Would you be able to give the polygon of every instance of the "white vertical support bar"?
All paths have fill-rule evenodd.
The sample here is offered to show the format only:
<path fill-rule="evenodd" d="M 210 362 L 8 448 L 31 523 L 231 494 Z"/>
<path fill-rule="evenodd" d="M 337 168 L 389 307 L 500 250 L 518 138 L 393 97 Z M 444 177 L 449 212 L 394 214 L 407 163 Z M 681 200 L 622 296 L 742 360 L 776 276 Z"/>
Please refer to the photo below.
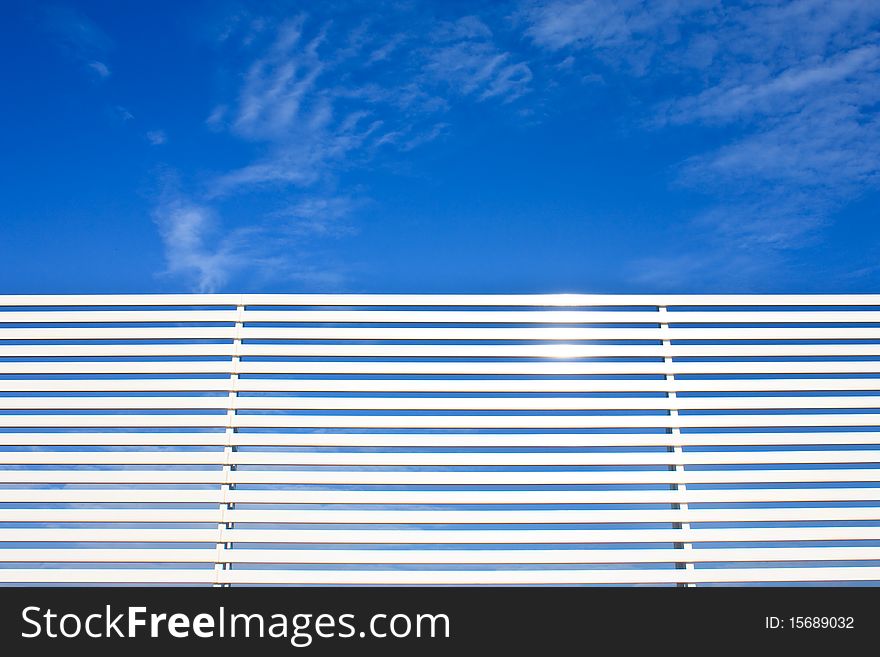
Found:
<path fill-rule="evenodd" d="M 223 481 L 221 485 L 220 520 L 218 524 L 218 541 L 216 546 L 217 558 L 215 564 L 215 587 L 228 587 L 229 584 L 220 584 L 220 571 L 231 569 L 231 562 L 223 558 L 226 550 L 232 549 L 232 544 L 223 541 L 224 529 L 232 529 L 232 523 L 225 522 L 226 512 L 233 508 L 234 504 L 228 501 L 228 494 L 234 484 L 231 483 L 231 473 L 234 467 L 232 463 L 232 453 L 235 449 L 235 430 L 233 420 L 235 415 L 238 384 L 241 346 L 242 342 L 243 316 L 245 307 L 241 301 L 237 308 L 230 373 L 230 382 L 228 395 L 226 436 L 224 444 L 223 475 Z"/>
<path fill-rule="evenodd" d="M 683 452 L 682 445 L 675 439 L 682 434 L 679 426 L 673 426 L 667 431 L 673 436 L 667 449 L 670 452 L 679 454 Z M 672 388 L 667 394 L 670 404 L 669 417 L 678 417 L 679 413 L 674 401 L 677 397 L 677 393 Z M 694 563 L 684 558 L 676 564 L 676 568 L 684 570 L 694 570 Z M 675 547 L 683 551 L 682 557 L 686 557 L 688 551 L 693 549 L 692 543 L 676 543 Z M 679 463 L 669 466 L 670 470 L 678 473 L 685 472 L 685 466 Z M 687 486 L 683 483 L 676 482 L 670 485 L 671 489 L 677 491 L 685 491 Z M 688 507 L 688 503 L 673 503 L 671 508 L 686 511 Z M 690 530 L 690 523 L 675 523 L 674 529 Z M 669 330 L 669 322 L 662 316 L 660 326 L 661 331 Z M 668 312 L 667 306 L 658 306 L 658 311 L 665 316 Z M 674 373 L 668 373 L 665 377 L 667 381 L 674 382 L 675 378 Z M 664 347 L 671 347 L 671 340 L 663 338 L 662 343 Z M 664 356 L 664 363 L 669 364 L 673 363 L 672 357 Z M 692 582 L 687 584 L 679 584 L 679 586 L 696 587 Z"/>

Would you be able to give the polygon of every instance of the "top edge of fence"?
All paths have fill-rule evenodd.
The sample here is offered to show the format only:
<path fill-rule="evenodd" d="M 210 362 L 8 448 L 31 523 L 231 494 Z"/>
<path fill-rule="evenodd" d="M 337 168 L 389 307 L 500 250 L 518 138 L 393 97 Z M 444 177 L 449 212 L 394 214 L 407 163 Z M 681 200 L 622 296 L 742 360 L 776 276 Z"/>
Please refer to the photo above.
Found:
<path fill-rule="evenodd" d="M 250 306 L 483 306 L 564 307 L 640 306 L 663 307 L 692 306 L 880 306 L 880 294 L 125 294 L 105 294 L 71 295 L 42 294 L 38 295 L 0 295 L 0 307 L 65 307 L 150 306 L 218 306 L 227 307 Z"/>

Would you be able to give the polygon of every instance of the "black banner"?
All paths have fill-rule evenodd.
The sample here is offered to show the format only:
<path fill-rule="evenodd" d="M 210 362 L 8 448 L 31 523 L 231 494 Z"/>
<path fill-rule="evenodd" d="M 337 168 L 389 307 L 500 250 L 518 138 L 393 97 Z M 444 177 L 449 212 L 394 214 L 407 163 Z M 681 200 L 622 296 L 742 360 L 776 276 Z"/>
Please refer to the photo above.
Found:
<path fill-rule="evenodd" d="M 254 649 L 261 655 L 306 654 L 445 654 L 458 650 L 489 649 L 517 654 L 549 650 L 588 654 L 611 646 L 614 651 L 653 650 L 704 654 L 727 648 L 794 649 L 824 647 L 841 650 L 880 640 L 879 596 L 876 588 L 747 588 L 688 589 L 600 588 L 233 588 L 229 589 L 159 588 L 8 588 L 0 591 L 0 637 L 5 655 L 60 654 L 62 650 L 81 650 L 88 655 L 121 655 L 128 648 L 160 649 L 165 655 L 190 654 L 194 650 L 243 655 Z"/>

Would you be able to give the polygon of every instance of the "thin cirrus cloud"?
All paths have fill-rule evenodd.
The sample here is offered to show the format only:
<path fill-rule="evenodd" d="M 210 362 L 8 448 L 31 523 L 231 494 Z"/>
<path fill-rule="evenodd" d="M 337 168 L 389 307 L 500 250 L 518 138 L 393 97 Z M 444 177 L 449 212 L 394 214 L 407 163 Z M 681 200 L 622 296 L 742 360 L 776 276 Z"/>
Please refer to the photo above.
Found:
<path fill-rule="evenodd" d="M 379 146 L 396 142 L 402 137 L 410 141 L 426 135 L 439 135 L 434 124 L 418 125 L 423 117 L 391 116 L 387 110 L 395 104 L 420 100 L 412 91 L 383 85 L 350 82 L 351 70 L 365 56 L 364 67 L 371 68 L 388 60 L 387 45 L 362 41 L 353 45 L 347 41 L 349 34 L 330 33 L 328 25 L 316 26 L 316 21 L 300 17 L 280 25 L 267 49 L 246 67 L 241 87 L 233 103 L 222 103 L 211 112 L 208 122 L 215 129 L 247 143 L 255 144 L 262 152 L 243 166 L 217 174 L 209 185 L 209 196 L 220 197 L 261 187 L 291 187 L 303 189 L 326 183 L 340 170 L 364 161 Z"/>
<path fill-rule="evenodd" d="M 811 245 L 844 203 L 877 186 L 880 179 L 880 127 L 874 109 L 880 100 L 880 86 L 876 82 L 880 59 L 877 26 L 880 4 L 861 0 L 771 2 L 730 5 L 712 0 L 627 0 L 617 3 L 559 1 L 546 3 L 526 3 L 520 15 L 527 37 L 538 47 L 554 53 L 570 53 L 610 68 L 637 84 L 667 75 L 692 92 L 645 104 L 653 108 L 642 124 L 649 130 L 686 128 L 733 132 L 715 148 L 691 155 L 674 172 L 674 184 L 706 193 L 709 206 L 691 218 L 690 227 L 705 236 L 701 250 L 711 243 L 711 258 L 696 254 L 635 261 L 633 268 L 639 283 L 681 286 L 701 265 L 725 282 L 747 287 L 750 274 L 764 276 L 773 262 L 782 263 L 791 250 Z M 734 279 L 716 264 L 723 261 L 738 263 Z"/>
<path fill-rule="evenodd" d="M 378 146 L 393 145 L 405 151 L 438 138 L 449 125 L 436 116 L 448 107 L 448 86 L 479 101 L 496 98 L 508 103 L 527 92 L 531 73 L 527 66 L 498 49 L 487 26 L 474 16 L 432 28 L 424 48 L 413 44 L 419 40 L 399 34 L 386 41 L 378 37 L 332 33 L 327 25 L 315 29 L 304 16 L 282 24 L 267 51 L 248 66 L 234 109 L 222 105 L 210 113 L 209 122 L 216 127 L 231 113 L 226 129 L 237 138 L 268 145 L 268 154 L 242 167 L 217 176 L 213 192 L 222 195 L 238 187 L 274 183 L 306 186 L 316 183 L 333 170 L 369 158 Z M 422 72 L 412 72 L 404 61 L 412 54 L 423 61 Z M 380 82 L 352 82 L 353 73 L 368 73 Z"/>
<path fill-rule="evenodd" d="M 772 77 L 754 76 L 758 79 L 726 81 L 699 94 L 669 103 L 666 120 L 672 123 L 686 123 L 694 121 L 713 121 L 724 122 L 752 116 L 777 114 L 782 109 L 799 109 L 807 105 L 817 96 L 838 85 L 845 84 L 850 90 L 860 77 L 865 82 L 875 82 L 874 74 L 880 66 L 880 45 L 871 44 L 859 47 L 825 58 L 814 57 L 808 64 L 793 66 Z"/>
<path fill-rule="evenodd" d="M 162 130 L 151 130 L 146 132 L 145 137 L 148 142 L 149 143 L 154 146 L 164 145 L 167 141 L 167 134 Z"/>
<path fill-rule="evenodd" d="M 719 4 L 719 0 L 620 0 L 613 3 L 600 0 L 553 0 L 549 2 L 529 1 L 522 3 L 518 16 L 526 38 L 538 47 L 553 52 L 576 51 L 587 52 L 639 76 L 648 74 L 658 57 L 679 40 L 681 27 L 692 22 L 710 26 L 717 19 L 713 11 Z"/>
<path fill-rule="evenodd" d="M 725 195 L 727 208 L 712 208 L 699 219 L 710 226 L 713 215 L 726 217 L 715 225 L 724 233 L 737 235 L 745 247 L 770 246 L 778 251 L 808 245 L 846 202 L 877 186 L 880 167 L 880 125 L 872 109 L 880 99 L 880 87 L 875 83 L 880 63 L 880 45 L 858 42 L 874 38 L 869 32 L 859 33 L 838 6 L 828 21 L 841 27 L 838 31 L 811 32 L 811 25 L 818 17 L 805 11 L 794 15 L 806 24 L 794 24 L 782 33 L 765 27 L 780 23 L 769 16 L 766 23 L 758 15 L 730 35 L 731 43 L 740 35 L 748 48 L 739 56 L 747 58 L 745 66 L 720 65 L 718 82 L 703 92 L 667 104 L 660 120 L 670 123 L 743 127 L 745 133 L 712 151 L 696 155 L 682 164 L 679 181 L 690 187 L 705 187 Z M 864 9 L 860 3 L 850 3 L 853 19 Z M 741 201 L 746 195 L 761 198 L 761 206 Z M 799 38 L 790 34 L 802 28 L 805 36 Z M 730 228 L 737 223 L 742 227 L 738 232 Z"/>
<path fill-rule="evenodd" d="M 154 214 L 165 248 L 166 266 L 165 274 L 176 276 L 181 276 L 198 282 L 196 288 L 199 292 L 212 290 L 223 284 L 240 264 L 240 256 L 235 253 L 235 240 L 228 237 L 220 243 L 211 243 L 212 236 L 217 230 L 216 218 L 209 208 L 190 202 L 179 196 L 172 196 L 162 200 Z"/>
<path fill-rule="evenodd" d="M 877 119 L 880 3 L 857 0 L 724 3 L 719 0 L 555 0 L 536 2 L 524 0 L 478 16 L 434 18 L 395 4 L 380 27 L 370 17 L 322 18 L 319 9 L 286 20 L 240 12 L 219 29 L 215 50 L 227 86 L 203 112 L 215 138 L 235 145 L 238 160 L 160 194 L 154 215 L 165 244 L 166 272 L 200 290 L 216 290 L 242 275 L 286 277 L 319 285 L 338 286 L 347 273 L 331 261 L 325 242 L 357 233 L 356 215 L 369 203 L 369 189 L 347 187 L 347 173 L 390 163 L 455 131 L 456 108 L 480 106 L 518 118 L 550 88 L 601 80 L 605 87 L 622 86 L 634 101 L 623 120 L 647 135 L 680 131 L 706 136 L 668 172 L 670 188 L 703 198 L 702 206 L 668 225 L 687 240 L 675 240 L 675 252 L 630 263 L 638 284 L 670 287 L 708 276 L 743 289 L 783 265 L 792 253 L 816 243 L 841 207 L 880 184 L 880 124 Z M 81 60 L 99 76 L 104 50 L 80 44 Z M 260 201 L 247 219 L 231 209 L 244 198 Z M 89 30 L 72 29 L 67 42 L 89 44 Z M 166 141 L 162 131 L 151 131 L 145 138 L 156 146 Z"/>
<path fill-rule="evenodd" d="M 209 205 L 194 201 L 178 190 L 176 181 L 166 179 L 153 215 L 165 248 L 165 267 L 160 276 L 190 281 L 193 290 L 199 292 L 212 292 L 226 285 L 229 280 L 248 272 L 260 274 L 269 272 L 318 285 L 334 283 L 334 275 L 326 275 L 316 269 L 301 253 L 287 247 L 277 232 L 264 225 L 252 224 L 230 228 L 223 225 L 214 209 Z M 294 267 L 291 262 L 300 263 Z"/>
<path fill-rule="evenodd" d="M 88 68 L 95 72 L 99 78 L 103 79 L 109 77 L 111 74 L 109 67 L 105 63 L 96 60 L 92 60 L 87 63 Z"/>
<path fill-rule="evenodd" d="M 106 79 L 112 74 L 106 60 L 114 45 L 112 39 L 93 21 L 81 12 L 67 6 L 47 6 L 42 9 L 42 24 L 51 36 L 55 45 L 69 57 L 77 62 L 87 71 L 100 80 Z"/>
<path fill-rule="evenodd" d="M 311 196 L 302 199 L 272 213 L 273 218 L 286 220 L 288 234 L 298 236 L 342 236 L 356 232 L 355 228 L 351 225 L 349 219 L 356 211 L 367 203 L 367 199 L 342 196 L 330 197 Z"/>
<path fill-rule="evenodd" d="M 529 92 L 529 84 L 533 77 L 531 69 L 525 62 L 516 60 L 510 53 L 502 51 L 494 42 L 492 32 L 486 24 L 475 16 L 469 16 L 455 21 L 441 23 L 430 36 L 432 43 L 426 50 L 426 74 L 434 80 L 442 82 L 464 94 L 473 96 L 480 102 L 494 97 L 508 103 Z"/>
<path fill-rule="evenodd" d="M 219 46 L 232 51 L 237 61 L 246 61 L 238 70 L 239 87 L 210 110 L 206 123 L 218 135 L 248 146 L 253 155 L 239 166 L 215 172 L 210 178 L 187 190 L 164 191 L 154 214 L 165 244 L 166 274 L 189 280 L 194 288 L 205 291 L 223 287 L 235 273 L 250 268 L 255 275 L 271 275 L 306 281 L 313 285 L 338 285 L 346 273 L 321 256 L 319 241 L 356 233 L 350 218 L 369 201 L 361 190 L 346 190 L 340 181 L 344 172 L 421 147 L 445 135 L 452 125 L 444 117 L 453 102 L 497 103 L 504 106 L 529 93 L 532 74 L 527 65 L 496 45 L 490 28 L 475 16 L 425 25 L 405 32 L 377 35 L 363 25 L 345 29 L 318 18 L 303 15 L 281 22 L 274 30 L 265 26 L 272 21 L 238 20 L 241 33 L 226 25 Z M 274 207 L 244 224 L 222 219 L 224 204 L 242 195 L 258 195 Z"/>

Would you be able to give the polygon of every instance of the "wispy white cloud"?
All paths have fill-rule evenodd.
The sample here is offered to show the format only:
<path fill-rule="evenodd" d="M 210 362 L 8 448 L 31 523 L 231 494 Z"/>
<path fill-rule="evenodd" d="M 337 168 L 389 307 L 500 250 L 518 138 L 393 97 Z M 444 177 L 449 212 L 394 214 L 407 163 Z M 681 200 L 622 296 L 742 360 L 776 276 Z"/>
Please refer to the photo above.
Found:
<path fill-rule="evenodd" d="M 300 17 L 282 24 L 279 28 L 274 41 L 266 54 L 255 61 L 248 68 L 238 100 L 238 106 L 232 129 L 241 136 L 252 139 L 271 139 L 283 137 L 292 126 L 302 118 L 307 97 L 314 91 L 317 79 L 326 67 L 316 51 L 326 36 L 323 30 L 304 41 L 303 30 L 304 17 Z"/>
<path fill-rule="evenodd" d="M 316 289 L 338 286 L 344 274 L 344 267 L 309 243 L 308 238 L 322 236 L 345 228 L 336 224 L 337 215 L 347 201 L 328 199 L 325 206 L 304 203 L 255 223 L 236 226 L 225 225 L 221 216 L 211 205 L 197 201 L 181 193 L 173 186 L 167 185 L 153 214 L 165 249 L 165 266 L 159 275 L 189 281 L 195 291 L 210 293 L 224 288 L 231 280 L 246 277 L 259 284 L 270 278 L 298 281 Z"/>
<path fill-rule="evenodd" d="M 211 292 L 222 286 L 242 263 L 241 254 L 237 252 L 236 236 L 220 237 L 217 219 L 211 209 L 178 196 L 169 196 L 166 192 L 165 197 L 156 209 L 154 215 L 165 247 L 166 267 L 163 274 L 183 276 L 193 281 L 197 290 L 203 292 Z"/>
<path fill-rule="evenodd" d="M 129 109 L 120 105 L 118 105 L 113 108 L 113 115 L 119 120 L 126 122 L 133 120 L 134 116 Z"/>
<path fill-rule="evenodd" d="M 589 51 L 595 56 L 639 74 L 646 73 L 655 56 L 680 39 L 682 26 L 696 18 L 706 23 L 714 23 L 714 11 L 720 6 L 720 0 L 618 0 L 611 2 L 600 0 L 552 0 L 548 2 L 526 1 L 517 16 L 523 22 L 526 36 L 536 46 L 571 57 L 573 51 Z"/>
<path fill-rule="evenodd" d="M 528 92 L 533 75 L 527 63 L 517 60 L 511 53 L 501 50 L 494 42 L 492 32 L 486 24 L 475 16 L 468 16 L 453 22 L 440 23 L 432 35 L 432 43 L 426 49 L 426 73 L 436 80 L 446 83 L 454 92 L 473 96 L 480 101 L 495 98 L 509 102 Z"/>
<path fill-rule="evenodd" d="M 398 49 L 405 40 L 404 34 L 395 34 L 384 43 L 370 52 L 367 58 L 366 63 L 368 66 L 388 59 L 394 51 Z"/>
<path fill-rule="evenodd" d="M 714 224 L 715 230 L 734 238 L 736 225 L 745 244 L 792 248 L 808 245 L 841 206 L 880 183 L 880 122 L 873 108 L 880 102 L 880 86 L 875 83 L 880 62 L 880 45 L 863 45 L 854 48 L 812 53 L 803 61 L 774 71 L 772 61 L 744 75 L 732 67 L 718 84 L 697 95 L 667 104 L 662 119 L 677 124 L 734 124 L 742 133 L 716 149 L 690 158 L 681 166 L 679 180 L 690 187 L 715 191 L 726 203 L 699 218 L 706 227 L 714 225 L 706 217 L 724 217 Z M 760 207 L 741 202 L 744 196 L 763 198 Z"/>
<path fill-rule="evenodd" d="M 192 190 L 189 196 L 163 194 L 155 212 L 166 249 L 167 273 L 191 282 L 197 290 L 219 290 L 235 275 L 266 276 L 301 281 L 317 287 L 339 284 L 342 269 L 328 257 L 321 266 L 315 239 L 338 237 L 346 233 L 345 217 L 362 204 L 355 198 L 328 193 L 334 168 L 363 145 L 378 128 L 379 122 L 364 109 L 339 108 L 341 94 L 321 75 L 334 69 L 333 53 L 325 55 L 318 50 L 325 39 L 327 26 L 308 24 L 304 16 L 282 22 L 262 49 L 255 49 L 251 62 L 244 68 L 238 93 L 215 106 L 206 122 L 209 128 L 253 146 L 256 155 L 241 166 L 214 173 L 201 190 Z M 286 190 L 281 198 L 296 197 L 273 210 L 257 212 L 246 221 L 221 220 L 225 203 L 235 195 L 277 191 Z M 222 36 L 225 48 L 245 42 L 249 52 L 255 35 L 252 18 L 243 22 L 246 39 L 230 30 Z"/>
<path fill-rule="evenodd" d="M 104 79 L 110 76 L 110 69 L 106 62 L 106 57 L 114 45 L 112 40 L 96 23 L 83 13 L 72 8 L 64 6 L 47 6 L 42 9 L 43 24 L 52 36 L 55 43 L 62 51 L 99 79 Z"/>
<path fill-rule="evenodd" d="M 772 115 L 805 107 L 817 97 L 833 90 L 836 85 L 845 84 L 848 90 L 864 92 L 869 90 L 855 88 L 857 78 L 874 86 L 876 82 L 876 72 L 880 65 L 880 45 L 870 44 L 825 57 L 814 55 L 809 62 L 792 66 L 775 75 L 765 71 L 751 75 L 748 80 L 728 79 L 696 95 L 675 100 L 665 104 L 665 120 L 671 123 L 688 123 L 696 121 L 708 121 L 727 122 L 760 115 Z"/>
<path fill-rule="evenodd" d="M 164 144 L 167 142 L 167 134 L 162 130 L 159 129 L 146 132 L 145 137 L 150 144 L 156 146 Z"/>
<path fill-rule="evenodd" d="M 732 5 L 706 0 L 626 0 L 616 3 L 560 0 L 544 3 L 527 3 L 521 13 L 531 42 L 549 51 L 597 60 L 624 75 L 654 73 L 675 81 L 671 88 L 697 91 L 657 102 L 645 124 L 650 130 L 684 126 L 718 132 L 716 148 L 691 156 L 675 171 L 675 183 L 706 193 L 714 202 L 691 219 L 689 231 L 704 235 L 716 257 L 707 261 L 704 252 L 665 258 L 657 279 L 672 280 L 671 267 L 689 273 L 696 262 L 707 268 L 723 269 L 719 261 L 736 262 L 739 271 L 759 275 L 771 264 L 785 261 L 785 251 L 812 245 L 837 211 L 852 199 L 880 184 L 880 126 L 875 109 L 880 101 L 880 85 L 876 83 L 880 62 L 880 4 L 861 0 L 793 0 L 786 2 L 754 2 Z M 646 261 L 640 261 L 638 271 L 645 272 Z"/>
<path fill-rule="evenodd" d="M 87 65 L 98 77 L 103 79 L 109 77 L 111 74 L 109 67 L 104 63 L 100 61 L 96 60 L 92 60 L 87 63 Z"/>
<path fill-rule="evenodd" d="M 267 185 L 296 186 L 310 186 L 324 179 L 334 165 L 342 167 L 344 160 L 373 138 L 381 124 L 378 120 L 367 122 L 364 114 L 350 113 L 341 121 L 336 121 L 329 106 L 323 105 L 317 109 L 300 124 L 291 127 L 290 132 L 277 140 L 271 141 L 268 153 L 255 161 L 237 169 L 218 175 L 213 182 L 211 196 L 221 196 L 245 189 Z"/>
<path fill-rule="evenodd" d="M 558 50 L 573 46 L 580 48 L 591 48 L 627 44 L 632 41 L 634 34 L 629 22 L 634 10 L 641 8 L 642 2 L 627 1 L 611 3 L 594 0 L 580 1 L 563 0 L 544 3 L 529 3 L 526 13 L 529 23 L 526 33 L 537 45 L 551 49 Z"/>
<path fill-rule="evenodd" d="M 367 21 L 351 25 L 300 14 L 282 21 L 262 20 L 243 12 L 225 23 L 216 40 L 225 54 L 245 63 L 228 69 L 228 80 L 240 80 L 231 93 L 227 90 L 209 111 L 205 125 L 221 137 L 232 138 L 251 152 L 237 165 L 218 170 L 189 190 L 189 197 L 208 216 L 220 217 L 237 196 L 261 197 L 261 209 L 245 222 L 213 221 L 214 231 L 250 230 L 248 248 L 258 255 L 242 265 L 254 270 L 269 261 L 272 274 L 305 280 L 308 258 L 303 256 L 305 244 L 313 255 L 322 247 L 320 241 L 350 235 L 355 229 L 350 219 L 367 203 L 362 189 L 346 189 L 342 180 L 347 172 L 364 167 L 378 159 L 386 161 L 438 139 L 451 129 L 446 113 L 455 102 L 510 104 L 529 92 L 532 74 L 527 64 L 499 46 L 487 24 L 475 17 L 439 23 L 429 20 L 378 31 Z M 226 270 L 244 249 L 239 238 L 237 248 L 187 248 L 169 258 L 175 262 L 199 264 L 167 268 L 172 272 L 192 279 L 199 288 L 223 286 L 225 279 L 211 274 L 211 264 L 221 262 Z M 309 271 L 306 279 L 317 284 L 341 280 L 331 269 L 333 260 L 324 258 L 327 276 L 318 276 L 319 264 Z M 185 226 L 184 215 L 162 202 L 163 213 Z M 276 257 L 292 259 L 296 253 L 297 267 L 279 266 Z M 175 233 L 166 229 L 166 247 L 170 255 Z"/>
<path fill-rule="evenodd" d="M 843 198 L 849 197 L 878 182 L 880 167 L 880 120 L 850 99 L 843 97 L 826 97 L 815 100 L 807 107 L 776 117 L 755 131 L 716 150 L 695 157 L 685 162 L 682 168 L 682 179 L 690 185 L 739 186 L 747 182 L 788 186 L 794 191 L 807 188 Z M 871 94 L 880 102 L 880 92 Z"/>
<path fill-rule="evenodd" d="M 712 245 L 693 252 L 682 252 L 639 258 L 627 263 L 630 280 L 644 290 L 699 290 L 734 293 L 752 289 L 762 281 L 772 280 L 779 263 L 774 259 L 752 257 L 748 252 L 732 250 L 723 245 Z"/>
<path fill-rule="evenodd" d="M 364 199 L 347 196 L 320 196 L 310 195 L 272 213 L 272 218 L 277 218 L 284 231 L 298 237 L 321 237 L 346 235 L 355 232 L 349 221 L 351 214 L 366 204 Z"/>
<path fill-rule="evenodd" d="M 232 106 L 221 104 L 212 111 L 209 123 L 247 141 L 265 145 L 265 153 L 244 166 L 219 174 L 213 182 L 211 193 L 220 196 L 249 188 L 267 185 L 310 186 L 324 179 L 330 171 L 378 136 L 383 123 L 373 112 L 378 94 L 359 93 L 359 89 L 340 84 L 339 53 L 331 48 L 328 55 L 318 51 L 326 41 L 328 27 L 307 26 L 305 17 L 298 17 L 281 25 L 265 52 L 248 66 L 241 89 Z M 352 101 L 360 101 L 360 107 L 352 107 Z"/>

